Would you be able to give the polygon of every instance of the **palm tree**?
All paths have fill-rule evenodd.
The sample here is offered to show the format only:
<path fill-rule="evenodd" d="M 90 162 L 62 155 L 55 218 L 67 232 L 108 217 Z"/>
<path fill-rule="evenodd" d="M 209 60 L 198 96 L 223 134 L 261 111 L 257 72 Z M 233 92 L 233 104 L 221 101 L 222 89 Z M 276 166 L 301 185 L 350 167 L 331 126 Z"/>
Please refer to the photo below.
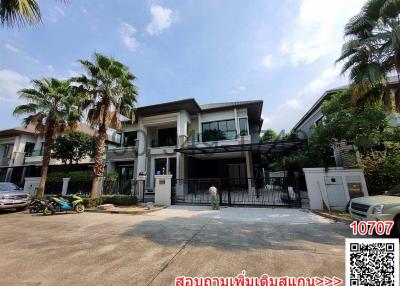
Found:
<path fill-rule="evenodd" d="M 103 159 L 108 128 L 121 129 L 120 115 L 123 115 L 129 118 L 133 118 L 134 107 L 138 94 L 137 88 L 133 83 L 135 77 L 125 65 L 111 57 L 108 57 L 98 53 L 93 54 L 93 62 L 88 60 L 79 60 L 86 71 L 87 75 L 71 79 L 80 85 L 81 91 L 86 97 L 82 104 L 82 109 L 87 111 L 87 117 L 92 127 L 98 128 L 98 133 L 96 138 L 95 151 L 93 170 L 93 181 L 91 193 L 91 197 L 94 198 L 98 196 L 97 192 L 99 184 L 100 178 L 104 176 L 104 164 Z"/>
<path fill-rule="evenodd" d="M 374 100 L 378 97 L 382 97 L 386 111 L 391 111 L 390 89 L 388 89 L 387 82 L 388 76 L 395 71 L 400 81 L 400 21 L 399 17 L 400 9 L 400 0 L 369 0 L 363 7 L 360 13 L 352 18 L 350 20 L 345 27 L 345 35 L 349 40 L 343 45 L 341 57 L 335 62 L 345 61 L 342 70 L 342 75 L 348 71 L 353 87 L 355 99 Z M 396 87 L 395 94 L 396 110 L 400 113 L 400 89 Z"/>
<path fill-rule="evenodd" d="M 41 18 L 41 14 L 39 5 L 36 0 L 0 0 L 0 20 L 2 25 L 15 26 L 15 25 L 19 26 L 30 25 L 40 22 Z"/>
<path fill-rule="evenodd" d="M 38 132 L 43 132 L 45 137 L 42 164 L 42 171 L 40 183 L 36 195 L 43 198 L 52 148 L 53 148 L 54 138 L 57 132 L 61 132 L 67 128 L 74 129 L 81 116 L 80 109 L 72 105 L 74 96 L 69 82 L 60 80 L 53 78 L 38 80 L 32 80 L 33 87 L 19 90 L 20 99 L 27 101 L 28 103 L 17 106 L 14 111 L 14 115 L 29 115 L 23 120 L 26 125 L 33 124 Z"/>
<path fill-rule="evenodd" d="M 39 5 L 37 0 L 0 0 L 0 22 L 2 26 L 6 25 L 10 27 L 18 26 L 33 25 L 38 24 L 41 20 L 41 13 Z M 61 2 L 66 2 L 69 0 L 58 0 Z"/>

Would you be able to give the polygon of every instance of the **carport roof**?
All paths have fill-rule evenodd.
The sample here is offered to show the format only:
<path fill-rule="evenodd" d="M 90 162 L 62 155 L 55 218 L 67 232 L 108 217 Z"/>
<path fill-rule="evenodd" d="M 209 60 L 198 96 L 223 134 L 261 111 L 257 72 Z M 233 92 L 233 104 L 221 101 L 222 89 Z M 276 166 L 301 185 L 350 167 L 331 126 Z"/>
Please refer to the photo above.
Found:
<path fill-rule="evenodd" d="M 266 155 L 273 154 L 278 154 L 287 153 L 298 150 L 304 143 L 305 145 L 306 140 L 302 140 L 285 140 L 277 141 L 262 143 L 238 144 L 234 145 L 218 145 L 218 142 L 210 143 L 210 146 L 202 147 L 190 146 L 182 148 L 175 149 L 176 152 L 178 152 L 189 155 L 205 154 L 218 153 L 233 152 L 250 151 L 254 153 L 261 153 Z"/>

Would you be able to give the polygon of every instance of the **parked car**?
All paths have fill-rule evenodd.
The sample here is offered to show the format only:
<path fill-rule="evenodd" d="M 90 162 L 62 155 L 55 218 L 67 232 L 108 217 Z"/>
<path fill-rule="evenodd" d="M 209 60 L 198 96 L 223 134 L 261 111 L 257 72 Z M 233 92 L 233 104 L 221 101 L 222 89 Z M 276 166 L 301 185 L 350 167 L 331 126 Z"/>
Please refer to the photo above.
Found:
<path fill-rule="evenodd" d="M 349 211 L 351 215 L 355 220 L 360 221 L 394 221 L 393 235 L 400 236 L 400 194 L 391 194 L 393 195 L 388 195 L 370 196 L 355 198 L 351 200 L 349 207 Z"/>
<path fill-rule="evenodd" d="M 27 208 L 30 203 L 31 199 L 30 195 L 22 191 L 24 190 L 20 188 L 16 185 L 12 183 L 6 182 L 1 182 L 0 185 L 0 210 L 8 209 L 12 209 L 23 210 Z"/>

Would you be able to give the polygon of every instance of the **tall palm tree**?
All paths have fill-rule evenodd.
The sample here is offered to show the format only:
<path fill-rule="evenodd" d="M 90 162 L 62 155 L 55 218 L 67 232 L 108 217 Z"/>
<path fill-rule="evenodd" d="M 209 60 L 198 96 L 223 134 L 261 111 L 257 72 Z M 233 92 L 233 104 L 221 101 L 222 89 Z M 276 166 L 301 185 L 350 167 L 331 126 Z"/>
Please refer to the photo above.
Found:
<path fill-rule="evenodd" d="M 390 90 L 388 89 L 387 82 L 388 77 L 391 73 L 395 72 L 400 81 L 400 21 L 399 17 L 400 9 L 400 0 L 369 0 L 363 7 L 360 13 L 352 18 L 350 20 L 345 27 L 345 36 L 349 39 L 343 46 L 342 53 L 337 62 L 344 61 L 342 73 L 350 72 L 350 79 L 354 87 L 354 97 L 357 99 L 375 100 L 379 93 L 382 98 L 387 111 L 391 110 Z M 395 96 L 396 110 L 400 113 L 400 87 L 395 90 Z"/>
<path fill-rule="evenodd" d="M 138 94 L 137 88 L 133 83 L 135 77 L 125 65 L 111 57 L 108 57 L 98 53 L 93 54 L 93 61 L 85 60 L 79 60 L 86 71 L 87 75 L 71 79 L 80 85 L 81 91 L 85 96 L 85 100 L 83 101 L 82 108 L 87 111 L 88 120 L 93 127 L 98 129 L 98 134 L 96 138 L 95 153 L 93 171 L 93 181 L 91 193 L 91 197 L 94 198 L 98 196 L 97 192 L 100 178 L 104 176 L 104 164 L 103 159 L 108 128 L 119 129 L 121 128 L 120 116 L 123 115 L 129 118 L 133 117 L 134 108 Z"/>
<path fill-rule="evenodd" d="M 76 96 L 72 91 L 69 81 L 64 81 L 53 78 L 48 79 L 38 80 L 32 80 L 32 88 L 23 89 L 19 91 L 20 99 L 27 101 L 27 103 L 16 107 L 14 111 L 14 115 L 28 115 L 24 120 L 25 125 L 33 124 L 38 132 L 43 132 L 45 137 L 42 164 L 42 171 L 40 183 L 36 195 L 43 198 L 50 159 L 51 151 L 53 147 L 54 137 L 57 132 L 61 132 L 67 128 L 74 129 L 81 116 L 80 109 L 73 105 L 75 101 L 72 99 Z"/>

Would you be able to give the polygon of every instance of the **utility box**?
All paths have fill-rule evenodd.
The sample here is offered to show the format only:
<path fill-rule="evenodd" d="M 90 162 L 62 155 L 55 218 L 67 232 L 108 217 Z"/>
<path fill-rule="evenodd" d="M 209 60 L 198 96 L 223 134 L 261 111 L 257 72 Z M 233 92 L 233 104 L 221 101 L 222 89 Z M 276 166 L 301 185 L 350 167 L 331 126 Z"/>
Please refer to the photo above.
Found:
<path fill-rule="evenodd" d="M 310 209 L 321 210 L 326 206 L 335 210 L 344 210 L 350 199 L 361 196 L 368 196 L 368 192 L 367 187 L 362 169 L 327 168 L 329 169 L 321 168 L 305 168 L 303 169 L 305 176 L 310 205 Z"/>

